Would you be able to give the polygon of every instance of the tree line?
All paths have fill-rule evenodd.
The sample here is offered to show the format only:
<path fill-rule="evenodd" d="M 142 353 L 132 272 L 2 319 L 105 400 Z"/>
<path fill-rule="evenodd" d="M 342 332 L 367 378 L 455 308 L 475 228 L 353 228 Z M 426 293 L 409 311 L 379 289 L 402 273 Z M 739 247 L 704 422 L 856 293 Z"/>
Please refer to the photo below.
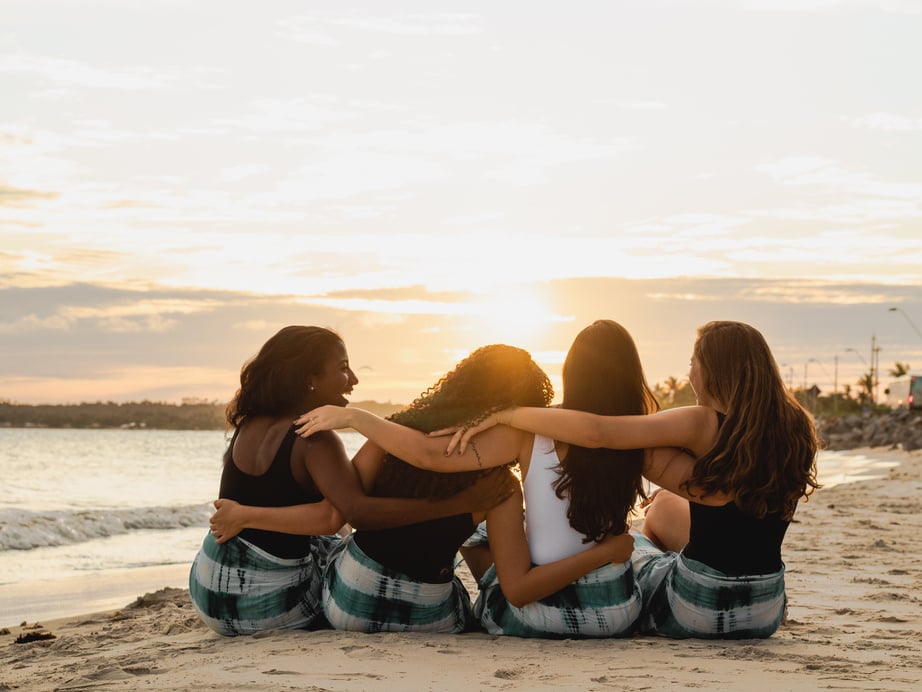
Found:
<path fill-rule="evenodd" d="M 85 402 L 77 404 L 26 404 L 0 400 L 0 427 L 94 428 L 155 429 L 180 430 L 225 430 L 225 413 L 226 403 L 196 399 L 185 399 L 180 404 L 153 401 L 129 402 Z M 354 403 L 358 407 L 365 408 L 381 415 L 389 415 L 401 407 L 395 404 L 366 401 Z"/>

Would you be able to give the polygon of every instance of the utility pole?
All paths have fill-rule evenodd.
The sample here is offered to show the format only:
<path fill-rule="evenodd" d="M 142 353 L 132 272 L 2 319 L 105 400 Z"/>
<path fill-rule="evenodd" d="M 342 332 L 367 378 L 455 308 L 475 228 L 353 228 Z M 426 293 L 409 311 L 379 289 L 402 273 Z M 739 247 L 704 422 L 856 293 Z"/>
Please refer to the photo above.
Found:
<path fill-rule="evenodd" d="M 873 399 L 873 405 L 877 406 L 877 393 L 880 383 L 880 346 L 877 345 L 877 335 L 872 333 L 871 338 L 871 386 L 874 390 L 870 393 Z"/>

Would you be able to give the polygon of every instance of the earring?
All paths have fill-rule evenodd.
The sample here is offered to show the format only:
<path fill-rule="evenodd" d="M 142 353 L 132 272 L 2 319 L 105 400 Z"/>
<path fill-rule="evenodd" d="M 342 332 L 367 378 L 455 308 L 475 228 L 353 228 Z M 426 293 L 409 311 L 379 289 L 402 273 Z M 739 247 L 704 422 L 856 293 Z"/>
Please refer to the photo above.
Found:
<path fill-rule="evenodd" d="M 309 391 L 313 392 L 314 390 L 315 389 L 313 385 L 310 385 L 309 387 Z"/>

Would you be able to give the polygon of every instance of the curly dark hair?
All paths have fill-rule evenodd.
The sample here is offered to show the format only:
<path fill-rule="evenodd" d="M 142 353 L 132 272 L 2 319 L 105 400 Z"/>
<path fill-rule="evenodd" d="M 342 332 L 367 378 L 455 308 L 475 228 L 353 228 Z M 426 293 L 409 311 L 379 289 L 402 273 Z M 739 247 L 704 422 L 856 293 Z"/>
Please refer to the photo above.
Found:
<path fill-rule="evenodd" d="M 645 379 L 635 343 L 626 328 L 611 320 L 599 320 L 579 332 L 570 349 L 563 367 L 563 408 L 584 411 L 601 415 L 647 414 L 659 410 L 659 405 Z M 620 533 L 628 528 L 628 516 L 639 497 L 645 497 L 642 479 L 644 453 L 642 449 L 627 450 L 595 449 L 570 444 L 567 454 L 558 467 L 559 476 L 554 483 L 556 495 L 569 500 L 568 517 L 571 527 L 586 536 L 585 542 L 600 541 L 607 533 Z"/>
<path fill-rule="evenodd" d="M 389 416 L 389 420 L 425 432 L 460 424 L 472 424 L 499 410 L 513 406 L 547 406 L 553 398 L 553 387 L 547 375 L 524 349 L 502 344 L 495 344 L 478 348 L 407 407 Z M 375 482 L 372 493 L 380 496 L 425 497 L 437 498 L 450 496 L 471 485 L 476 479 L 491 470 L 451 473 L 439 473 L 418 469 L 388 454 Z"/>
<path fill-rule="evenodd" d="M 240 375 L 240 387 L 226 408 L 225 415 L 227 424 L 232 428 L 238 428 L 246 419 L 256 416 L 274 416 L 297 415 L 306 409 L 308 391 L 307 386 L 309 376 L 320 374 L 336 347 L 343 344 L 342 337 L 330 330 L 322 327 L 291 325 L 282 329 L 265 342 L 257 354 L 243 365 Z"/>
<path fill-rule="evenodd" d="M 713 447 L 695 461 L 692 477 L 685 486 L 696 485 L 705 495 L 715 492 L 734 493 L 736 505 L 758 519 L 772 513 L 790 521 L 800 497 L 808 497 L 819 485 L 816 478 L 816 456 L 819 446 L 815 423 L 810 415 L 785 387 L 777 364 L 762 334 L 750 325 L 728 321 L 712 321 L 700 327 L 693 352 L 698 362 L 703 381 L 702 385 L 726 414 Z"/>

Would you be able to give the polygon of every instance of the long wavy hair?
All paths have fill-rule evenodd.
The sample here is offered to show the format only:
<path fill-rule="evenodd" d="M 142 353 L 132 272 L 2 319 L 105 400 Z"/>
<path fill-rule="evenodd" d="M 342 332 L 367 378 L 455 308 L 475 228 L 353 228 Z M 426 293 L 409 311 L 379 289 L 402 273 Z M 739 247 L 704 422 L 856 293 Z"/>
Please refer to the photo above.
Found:
<path fill-rule="evenodd" d="M 308 394 L 308 380 L 310 376 L 320 374 L 337 347 L 343 344 L 341 337 L 333 331 L 322 327 L 293 325 L 285 327 L 270 338 L 253 358 L 245 363 L 240 372 L 240 387 L 225 410 L 226 423 L 232 428 L 238 428 L 246 419 L 256 416 L 270 416 L 275 417 L 302 413 L 306 408 Z"/>
<path fill-rule="evenodd" d="M 623 326 L 611 320 L 598 320 L 582 330 L 575 339 L 566 357 L 562 371 L 563 387 L 562 408 L 584 411 L 601 415 L 649 414 L 659 410 L 659 405 L 645 379 L 637 349 L 631 336 Z M 554 483 L 556 496 L 569 501 L 567 517 L 572 528 L 586 536 L 585 542 L 599 541 L 608 533 L 620 533 L 628 528 L 628 516 L 639 497 L 645 497 L 642 479 L 644 453 L 642 449 L 626 450 L 594 449 L 571 445 L 558 467 L 558 477 Z"/>
<path fill-rule="evenodd" d="M 816 477 L 816 456 L 819 446 L 815 425 L 811 416 L 785 387 L 778 367 L 762 334 L 748 324 L 726 321 L 712 321 L 699 328 L 694 350 L 702 380 L 701 385 L 726 414 L 715 444 L 696 461 L 691 479 L 685 485 L 699 487 L 704 495 L 717 491 L 733 493 L 737 505 L 744 511 L 758 518 L 775 513 L 783 519 L 792 519 L 799 498 L 808 496 L 819 487 Z"/>
<path fill-rule="evenodd" d="M 417 398 L 408 407 L 389 416 L 392 421 L 425 432 L 460 424 L 473 424 L 494 412 L 512 406 L 547 406 L 553 398 L 553 387 L 547 375 L 524 349 L 502 344 L 494 344 L 477 349 Z M 372 494 L 386 496 L 446 498 L 469 486 L 479 477 L 491 470 L 451 473 L 440 473 L 417 469 L 388 453 L 374 484 Z"/>

